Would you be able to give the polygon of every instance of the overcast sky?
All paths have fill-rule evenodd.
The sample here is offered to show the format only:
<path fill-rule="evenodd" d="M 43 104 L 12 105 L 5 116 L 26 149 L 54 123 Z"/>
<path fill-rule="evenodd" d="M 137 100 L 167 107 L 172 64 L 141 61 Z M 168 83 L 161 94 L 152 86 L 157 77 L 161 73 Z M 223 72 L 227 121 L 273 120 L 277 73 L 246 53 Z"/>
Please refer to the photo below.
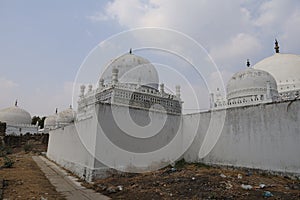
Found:
<path fill-rule="evenodd" d="M 234 73 L 244 68 L 246 59 L 249 58 L 253 64 L 266 57 L 273 55 L 275 37 L 279 40 L 281 53 L 289 53 L 300 54 L 300 0 L 230 0 L 226 1 L 212 0 L 116 0 L 109 1 L 59 0 L 44 1 L 34 0 L 18 1 L 12 0 L 0 0 L 0 94 L 0 108 L 12 106 L 17 98 L 20 106 L 34 115 L 48 115 L 53 113 L 56 107 L 62 110 L 72 103 L 72 89 L 75 77 L 80 66 L 91 50 L 102 41 L 119 32 L 139 27 L 159 27 L 173 29 L 188 35 L 204 47 L 215 62 L 223 75 L 225 82 Z"/>

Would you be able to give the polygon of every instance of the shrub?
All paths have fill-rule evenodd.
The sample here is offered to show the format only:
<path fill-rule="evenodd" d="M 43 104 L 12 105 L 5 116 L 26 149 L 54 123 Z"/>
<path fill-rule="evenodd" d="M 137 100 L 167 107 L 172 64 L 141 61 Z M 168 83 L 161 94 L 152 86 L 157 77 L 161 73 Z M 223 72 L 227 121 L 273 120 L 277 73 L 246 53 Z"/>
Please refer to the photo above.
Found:
<path fill-rule="evenodd" d="M 3 168 L 11 168 L 13 166 L 14 162 L 13 160 L 6 156 L 4 158 L 4 163 L 2 167 Z"/>
<path fill-rule="evenodd" d="M 0 157 L 3 157 L 9 154 L 12 154 L 12 150 L 11 147 L 3 145 L 4 146 L 0 146 Z"/>
<path fill-rule="evenodd" d="M 175 166 L 175 168 L 179 169 L 182 168 L 187 164 L 185 160 L 183 159 L 176 161 Z"/>
<path fill-rule="evenodd" d="M 27 153 L 31 151 L 32 151 L 33 147 L 32 144 L 26 143 L 28 144 L 23 145 L 25 146 L 23 147 L 25 152 Z"/>

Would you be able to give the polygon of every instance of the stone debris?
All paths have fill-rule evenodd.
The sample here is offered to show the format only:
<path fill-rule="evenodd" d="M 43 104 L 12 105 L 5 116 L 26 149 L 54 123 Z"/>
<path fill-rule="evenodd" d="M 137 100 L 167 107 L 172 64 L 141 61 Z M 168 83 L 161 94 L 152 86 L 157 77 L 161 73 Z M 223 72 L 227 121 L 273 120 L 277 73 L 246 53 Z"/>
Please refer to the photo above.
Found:
<path fill-rule="evenodd" d="M 222 174 L 219 175 L 223 178 L 226 178 L 226 175 Z"/>
<path fill-rule="evenodd" d="M 170 171 L 173 172 L 177 171 L 176 170 L 175 166 L 174 168 L 173 166 Z"/>
<path fill-rule="evenodd" d="M 102 184 L 97 184 L 97 187 L 104 191 L 104 190 L 108 189 L 106 188 L 108 187 Z"/>
<path fill-rule="evenodd" d="M 246 173 L 246 176 L 251 176 L 253 174 L 249 169 Z"/>
<path fill-rule="evenodd" d="M 263 197 L 269 198 L 267 197 L 273 197 L 274 196 L 270 191 L 266 191 L 263 193 Z"/>
<path fill-rule="evenodd" d="M 266 187 L 266 185 L 264 184 L 260 184 L 259 187 L 260 188 L 262 189 Z"/>
<path fill-rule="evenodd" d="M 248 185 L 242 184 L 241 187 L 246 190 L 251 190 L 253 187 L 250 185 Z"/>
<path fill-rule="evenodd" d="M 117 190 L 122 191 L 123 190 L 123 186 L 120 185 L 116 187 L 119 189 Z"/>
<path fill-rule="evenodd" d="M 293 189 L 286 190 L 284 186 L 290 186 L 290 188 L 297 188 L 300 183 L 296 182 L 272 175 L 268 176 L 261 176 L 261 174 L 253 170 L 251 176 L 246 176 L 247 170 L 217 168 L 202 166 L 195 164 L 186 164 L 180 167 L 176 166 L 177 171 L 170 173 L 172 166 L 168 167 L 152 172 L 140 174 L 133 174 L 129 173 L 125 176 L 123 176 L 116 174 L 109 178 L 98 180 L 94 183 L 97 189 L 97 191 L 114 199 L 254 199 L 265 198 L 261 195 L 267 190 L 276 195 L 276 198 L 281 199 L 299 199 L 300 195 L 300 191 L 292 190 Z M 115 193 L 109 193 L 109 190 L 102 190 L 111 186 L 115 189 Z M 278 181 L 276 181 L 276 185 L 272 186 L 275 176 Z M 124 187 L 122 191 L 118 190 L 117 185 Z M 242 179 L 238 179 L 238 174 L 243 175 Z"/>
<path fill-rule="evenodd" d="M 116 193 L 117 191 L 114 187 L 110 186 L 112 187 L 109 187 L 105 190 L 109 193 Z"/>
<path fill-rule="evenodd" d="M 231 183 L 230 182 L 230 181 L 226 182 L 225 183 L 225 188 L 227 189 L 231 189 L 233 187 Z"/>
<path fill-rule="evenodd" d="M 240 174 L 238 174 L 238 179 L 242 179 L 242 175 Z"/>

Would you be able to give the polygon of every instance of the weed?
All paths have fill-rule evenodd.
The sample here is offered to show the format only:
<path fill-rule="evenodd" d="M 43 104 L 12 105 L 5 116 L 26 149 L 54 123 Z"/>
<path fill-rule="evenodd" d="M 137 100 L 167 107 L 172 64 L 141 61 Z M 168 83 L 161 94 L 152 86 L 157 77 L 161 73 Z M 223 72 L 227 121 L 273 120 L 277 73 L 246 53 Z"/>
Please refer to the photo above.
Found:
<path fill-rule="evenodd" d="M 31 151 L 32 151 L 33 147 L 32 144 L 26 143 L 28 144 L 23 145 L 25 146 L 23 147 L 25 152 L 27 153 Z"/>
<path fill-rule="evenodd" d="M 4 158 L 4 163 L 2 167 L 3 168 L 12 168 L 14 164 L 14 161 L 8 157 L 6 155 Z"/>

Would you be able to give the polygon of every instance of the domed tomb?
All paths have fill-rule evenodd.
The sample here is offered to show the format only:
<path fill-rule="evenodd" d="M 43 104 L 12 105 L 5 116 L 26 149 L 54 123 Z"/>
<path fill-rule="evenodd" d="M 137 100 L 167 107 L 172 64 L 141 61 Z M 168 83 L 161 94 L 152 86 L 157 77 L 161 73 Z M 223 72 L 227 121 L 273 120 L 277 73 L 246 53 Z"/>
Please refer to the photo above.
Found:
<path fill-rule="evenodd" d="M 237 73 L 232 76 L 227 85 L 227 99 L 229 105 L 236 104 L 245 104 L 257 101 L 273 101 L 278 98 L 278 94 L 276 81 L 272 75 L 265 71 L 251 68 L 250 67 L 245 70 Z"/>
<path fill-rule="evenodd" d="M 253 68 L 263 70 L 269 72 L 275 79 L 277 83 L 278 88 L 278 92 L 280 93 L 297 90 L 300 90 L 300 57 L 299 55 L 289 54 L 285 54 L 279 53 L 279 47 L 277 41 L 276 42 L 276 47 L 275 45 L 276 53 L 272 56 L 268 57 L 262 60 L 253 66 Z"/>
<path fill-rule="evenodd" d="M 66 125 L 74 122 L 75 120 L 76 113 L 75 112 L 72 108 L 73 107 L 69 106 L 71 107 L 58 113 L 57 119 L 56 120 L 56 124 L 60 126 L 61 125 Z"/>
<path fill-rule="evenodd" d="M 23 109 L 18 107 L 16 101 L 15 106 L 14 106 L 2 109 L 1 111 L 0 109 L 0 120 L 1 122 L 5 122 L 9 124 L 31 124 L 31 117 L 30 113 Z"/>
<path fill-rule="evenodd" d="M 47 129 L 47 128 L 50 129 L 54 128 L 56 126 L 57 118 L 58 118 L 57 109 L 56 112 L 54 115 L 49 115 L 51 116 L 46 117 L 44 124 L 44 128 Z"/>
<path fill-rule="evenodd" d="M 154 65 L 152 64 L 146 59 L 142 57 L 135 55 L 130 51 L 130 53 L 128 53 L 114 59 L 106 66 L 104 71 L 100 78 L 101 79 L 103 79 L 105 83 L 111 82 L 112 76 L 111 74 L 113 69 L 117 69 L 118 71 L 118 80 L 122 83 L 128 83 L 139 84 L 143 86 L 148 86 L 155 89 L 158 89 L 159 78 L 157 70 L 156 70 Z"/>

